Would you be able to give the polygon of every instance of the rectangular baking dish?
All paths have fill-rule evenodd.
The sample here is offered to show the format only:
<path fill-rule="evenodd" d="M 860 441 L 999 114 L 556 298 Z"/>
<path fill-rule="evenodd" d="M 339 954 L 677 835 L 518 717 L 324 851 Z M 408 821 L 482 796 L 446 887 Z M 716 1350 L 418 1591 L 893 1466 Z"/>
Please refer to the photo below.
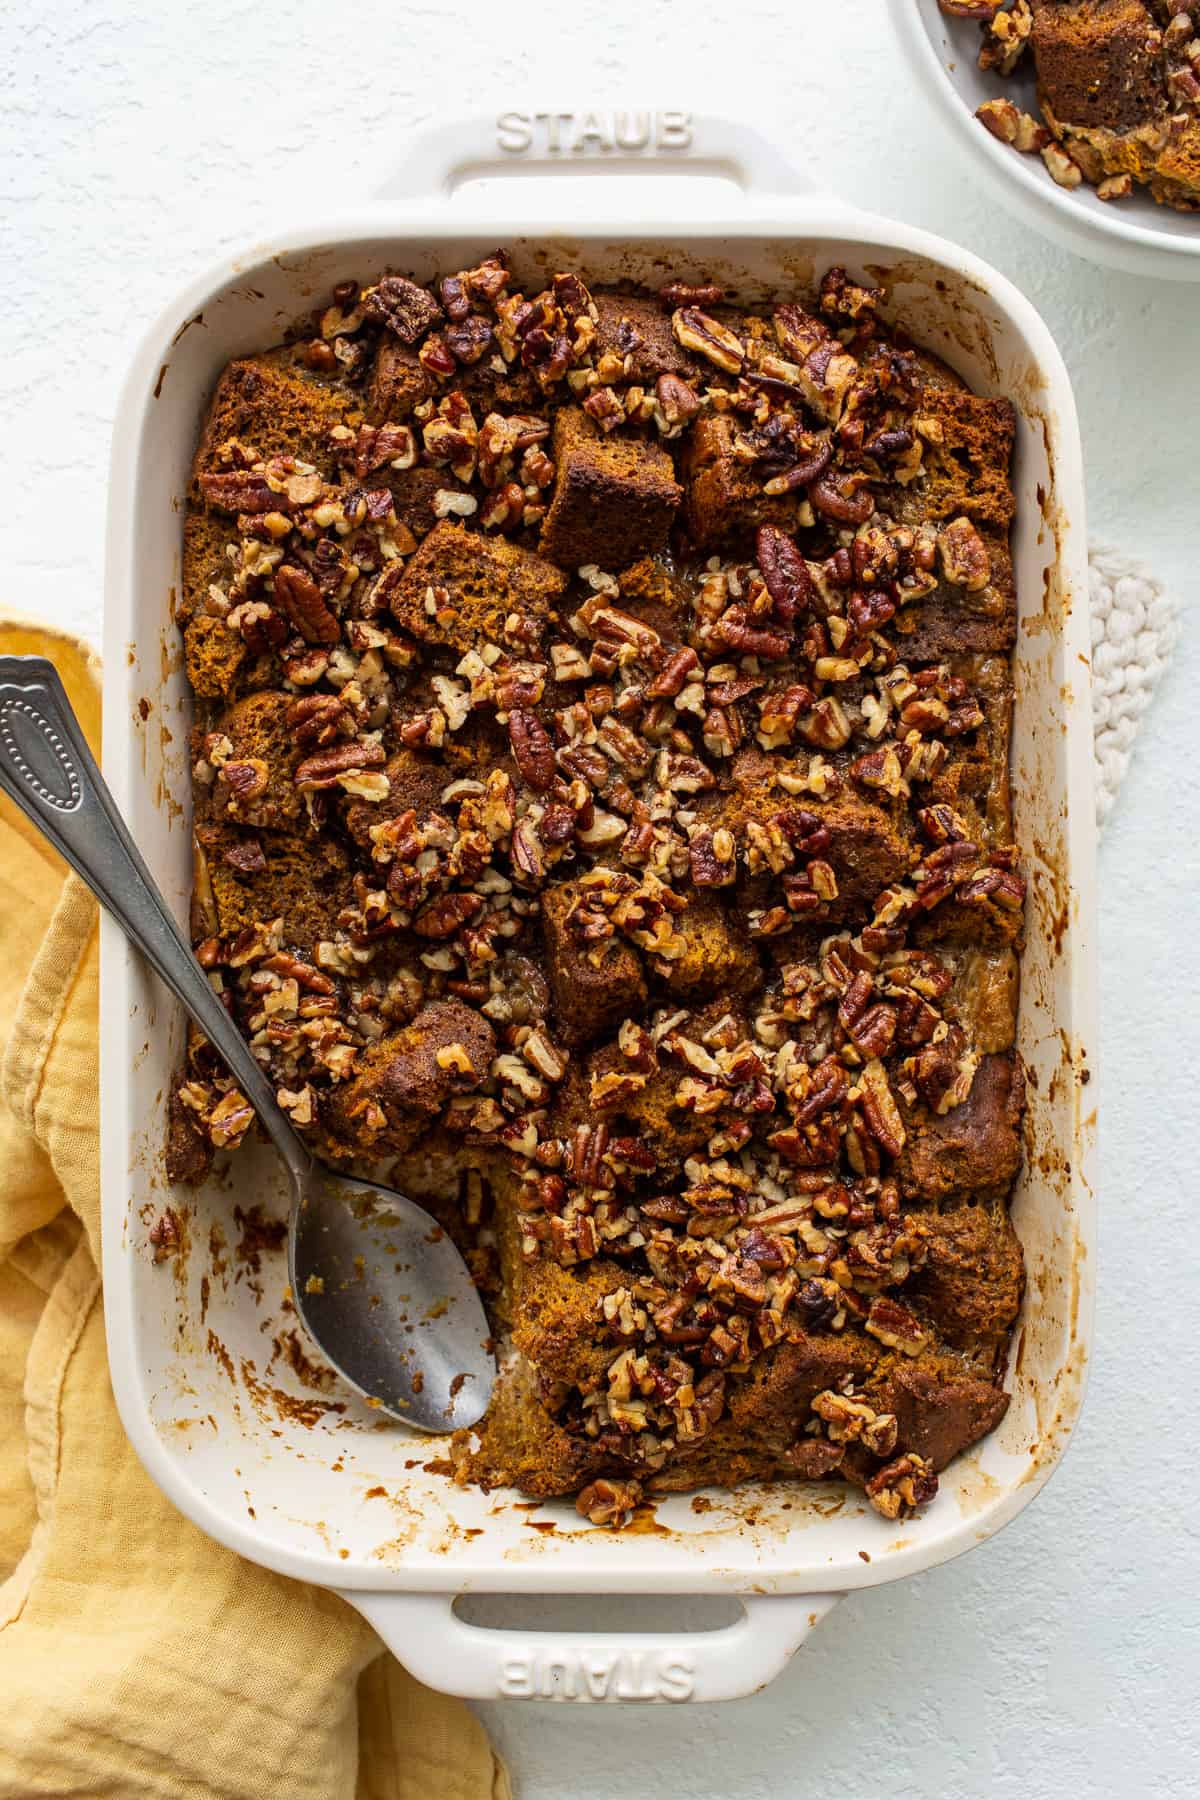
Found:
<path fill-rule="evenodd" d="M 179 579 L 183 505 L 198 422 L 216 376 L 229 357 L 268 345 L 339 280 L 396 267 L 423 279 L 505 245 L 524 274 L 572 266 L 590 280 L 714 278 L 749 298 L 797 288 L 834 262 L 890 288 L 890 309 L 981 392 L 1011 397 L 1018 411 L 1014 555 L 1020 604 L 1013 783 L 1018 837 L 1030 884 L 1019 1045 L 1029 1082 L 1026 1163 L 1013 1206 L 1030 1280 L 1009 1374 L 1014 1403 L 1000 1429 L 946 1471 L 937 1501 L 916 1519 L 888 1525 L 849 1491 L 781 1485 L 666 1499 L 649 1529 L 613 1533 L 587 1526 L 570 1505 L 460 1489 L 424 1466 L 445 1447 L 383 1420 L 304 1363 L 285 1304 L 282 1256 L 240 1239 L 235 1207 L 287 1210 L 270 1152 L 249 1150 L 198 1194 L 170 1193 L 161 1167 L 166 1097 L 183 1030 L 177 1011 L 107 920 L 101 937 L 104 1282 L 113 1386 L 127 1431 L 152 1477 L 199 1527 L 253 1561 L 339 1591 L 370 1618 L 399 1659 L 433 1687 L 473 1696 L 681 1700 L 737 1697 L 768 1681 L 841 1592 L 914 1574 L 984 1541 L 1031 1500 L 1060 1457 L 1082 1401 L 1090 1338 L 1093 1253 L 1094 837 L 1083 480 L 1075 409 L 1064 365 L 1039 315 L 1001 275 L 948 242 L 820 196 L 753 132 L 720 121 L 661 115 L 559 115 L 548 145 L 546 114 L 440 128 L 414 146 L 399 177 L 358 217 L 281 236 L 190 286 L 143 342 L 124 391 L 114 436 L 106 606 L 104 769 L 151 868 L 182 917 L 190 883 L 188 700 L 171 600 Z M 712 1633 L 618 1636 L 479 1630 L 452 1612 L 455 1596 L 476 1592 L 734 1594 L 745 1604 L 739 1624 Z M 156 1266 L 148 1230 L 169 1203 L 183 1226 L 179 1254 Z M 598 173 L 592 182 L 471 185 L 470 176 Z M 682 175 L 725 176 L 721 200 Z"/>

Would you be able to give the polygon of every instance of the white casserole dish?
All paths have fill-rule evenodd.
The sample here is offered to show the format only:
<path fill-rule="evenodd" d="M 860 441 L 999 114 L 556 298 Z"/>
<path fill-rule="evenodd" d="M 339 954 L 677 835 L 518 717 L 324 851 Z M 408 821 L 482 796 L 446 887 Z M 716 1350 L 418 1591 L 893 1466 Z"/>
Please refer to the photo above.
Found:
<path fill-rule="evenodd" d="M 1069 191 L 1056 183 L 1039 154 L 1022 154 L 998 141 L 973 115 L 984 101 L 1003 96 L 1038 118 L 1036 79 L 1028 53 L 1010 79 L 979 70 L 977 27 L 942 14 L 937 0 L 899 0 L 890 10 L 913 75 L 931 106 L 944 116 L 969 159 L 1007 207 L 1034 229 L 1084 258 L 1139 275 L 1170 280 L 1200 280 L 1200 216 L 1176 211 L 1155 201 L 1147 189 L 1137 186 L 1127 199 L 1115 202 L 1102 201 L 1089 183 Z"/>
<path fill-rule="evenodd" d="M 718 278 L 746 293 L 795 288 L 835 261 L 890 284 L 892 309 L 982 392 L 1010 395 L 1018 407 L 1016 567 L 1020 603 L 1014 781 L 1018 835 L 1031 883 L 1019 1045 L 1030 1078 L 1027 1163 L 1013 1209 L 1030 1271 L 1026 1307 L 1013 1352 L 1013 1405 L 999 1430 L 945 1473 L 939 1498 L 919 1519 L 888 1525 L 849 1491 L 783 1486 L 664 1501 L 652 1530 L 616 1534 L 588 1527 L 571 1506 L 461 1489 L 422 1467 L 442 1446 L 387 1422 L 345 1393 L 313 1394 L 272 1345 L 282 1329 L 283 1258 L 265 1256 L 261 1276 L 234 1255 L 234 1203 L 286 1210 L 269 1152 L 248 1151 L 197 1195 L 169 1192 L 162 1170 L 166 1096 L 182 1033 L 177 1011 L 107 921 L 101 938 L 104 1276 L 113 1386 L 126 1429 L 152 1477 L 199 1527 L 253 1561 L 344 1593 L 413 1672 L 435 1687 L 469 1696 L 672 1699 L 737 1697 L 764 1685 L 843 1590 L 898 1579 L 952 1557 L 988 1537 L 1030 1501 L 1061 1455 L 1082 1400 L 1091 1325 L 1093 1109 L 1085 1082 L 1094 1046 L 1094 848 L 1083 483 L 1075 409 L 1063 362 L 1036 312 L 999 274 L 949 243 L 818 196 L 751 132 L 670 114 L 663 144 L 621 155 L 588 137 L 578 161 L 724 173 L 741 184 L 714 219 L 708 185 L 672 181 L 670 223 L 638 216 L 653 183 L 576 183 L 537 209 L 512 192 L 455 193 L 463 173 L 498 173 L 522 157 L 490 121 L 441 130 L 416 150 L 404 174 L 365 215 L 279 238 L 192 285 L 143 342 L 124 391 L 114 437 L 106 611 L 105 771 L 149 865 L 182 916 L 190 883 L 188 700 L 169 597 L 179 578 L 183 502 L 198 423 L 216 374 L 231 356 L 265 346 L 338 280 L 394 266 L 423 278 L 505 244 L 519 264 L 578 267 L 587 278 Z M 624 1636 L 478 1630 L 452 1613 L 456 1595 L 477 1592 L 736 1594 L 747 1616 L 725 1631 Z M 153 1265 L 148 1228 L 167 1202 L 184 1218 L 185 1247 L 172 1265 Z M 556 153 L 534 154 L 515 167 L 555 167 Z"/>

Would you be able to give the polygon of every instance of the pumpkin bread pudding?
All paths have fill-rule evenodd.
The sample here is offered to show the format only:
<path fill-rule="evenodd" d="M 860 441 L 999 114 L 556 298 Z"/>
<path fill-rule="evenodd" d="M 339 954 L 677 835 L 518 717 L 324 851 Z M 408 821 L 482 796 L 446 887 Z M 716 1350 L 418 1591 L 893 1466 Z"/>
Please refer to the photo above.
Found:
<path fill-rule="evenodd" d="M 1014 410 L 976 394 L 884 319 L 884 294 L 830 268 L 815 293 L 744 306 L 715 287 L 673 282 L 658 294 L 591 291 L 574 272 L 525 283 L 499 253 L 426 286 L 398 273 L 341 285 L 285 345 L 233 362 L 219 379 L 199 441 L 186 525 L 182 627 L 194 700 L 195 950 L 315 1154 L 383 1177 L 428 1202 L 466 1251 L 505 1350 L 490 1415 L 452 1445 L 457 1479 L 577 1499 L 591 1520 L 621 1524 L 644 1494 L 751 1479 L 848 1478 L 890 1519 L 931 1499 L 940 1469 L 1004 1416 L 1003 1370 L 1024 1276 L 1007 1203 L 1021 1157 L 1022 1080 L 1014 1042 L 1024 886 L 1013 845 L 1008 773 L 1016 603 L 1009 546 Z M 252 1127 L 252 1113 L 205 1041 L 193 1035 L 171 1106 L 170 1174 L 194 1183 Z"/>

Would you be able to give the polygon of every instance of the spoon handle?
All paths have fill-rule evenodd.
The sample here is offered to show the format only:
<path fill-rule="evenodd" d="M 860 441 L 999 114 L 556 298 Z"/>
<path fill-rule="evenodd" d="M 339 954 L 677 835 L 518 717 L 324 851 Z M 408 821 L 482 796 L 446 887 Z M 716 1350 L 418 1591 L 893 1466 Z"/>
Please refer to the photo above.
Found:
<path fill-rule="evenodd" d="M 47 659 L 34 656 L 0 656 L 0 785 L 72 867 L 179 1001 L 219 1054 L 295 1177 L 302 1182 L 311 1164 L 308 1154 L 278 1105 L 271 1084 L 195 958 L 140 855 L 91 754 L 55 668 Z"/>

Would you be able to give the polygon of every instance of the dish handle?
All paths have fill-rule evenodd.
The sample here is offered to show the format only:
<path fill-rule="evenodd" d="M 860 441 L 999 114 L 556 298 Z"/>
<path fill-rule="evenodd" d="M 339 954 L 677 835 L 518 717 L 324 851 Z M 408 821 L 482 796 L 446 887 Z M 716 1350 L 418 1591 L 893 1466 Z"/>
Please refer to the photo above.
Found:
<path fill-rule="evenodd" d="M 809 173 L 753 126 L 724 117 L 680 111 L 615 111 L 591 112 L 503 112 L 440 122 L 418 130 L 405 146 L 402 163 L 376 191 L 377 201 L 447 201 L 467 182 L 482 178 L 561 175 L 681 175 L 718 176 L 734 181 L 749 199 L 817 193 L 818 185 Z"/>
<path fill-rule="evenodd" d="M 743 1618 L 719 1630 L 626 1634 L 483 1628 L 464 1621 L 454 1613 L 455 1595 L 342 1590 L 342 1597 L 364 1614 L 397 1659 L 416 1677 L 435 1690 L 477 1700 L 507 1699 L 650 1703 L 731 1700 L 754 1694 L 777 1676 L 813 1628 L 842 1596 L 836 1593 L 775 1596 L 739 1595 Z"/>

